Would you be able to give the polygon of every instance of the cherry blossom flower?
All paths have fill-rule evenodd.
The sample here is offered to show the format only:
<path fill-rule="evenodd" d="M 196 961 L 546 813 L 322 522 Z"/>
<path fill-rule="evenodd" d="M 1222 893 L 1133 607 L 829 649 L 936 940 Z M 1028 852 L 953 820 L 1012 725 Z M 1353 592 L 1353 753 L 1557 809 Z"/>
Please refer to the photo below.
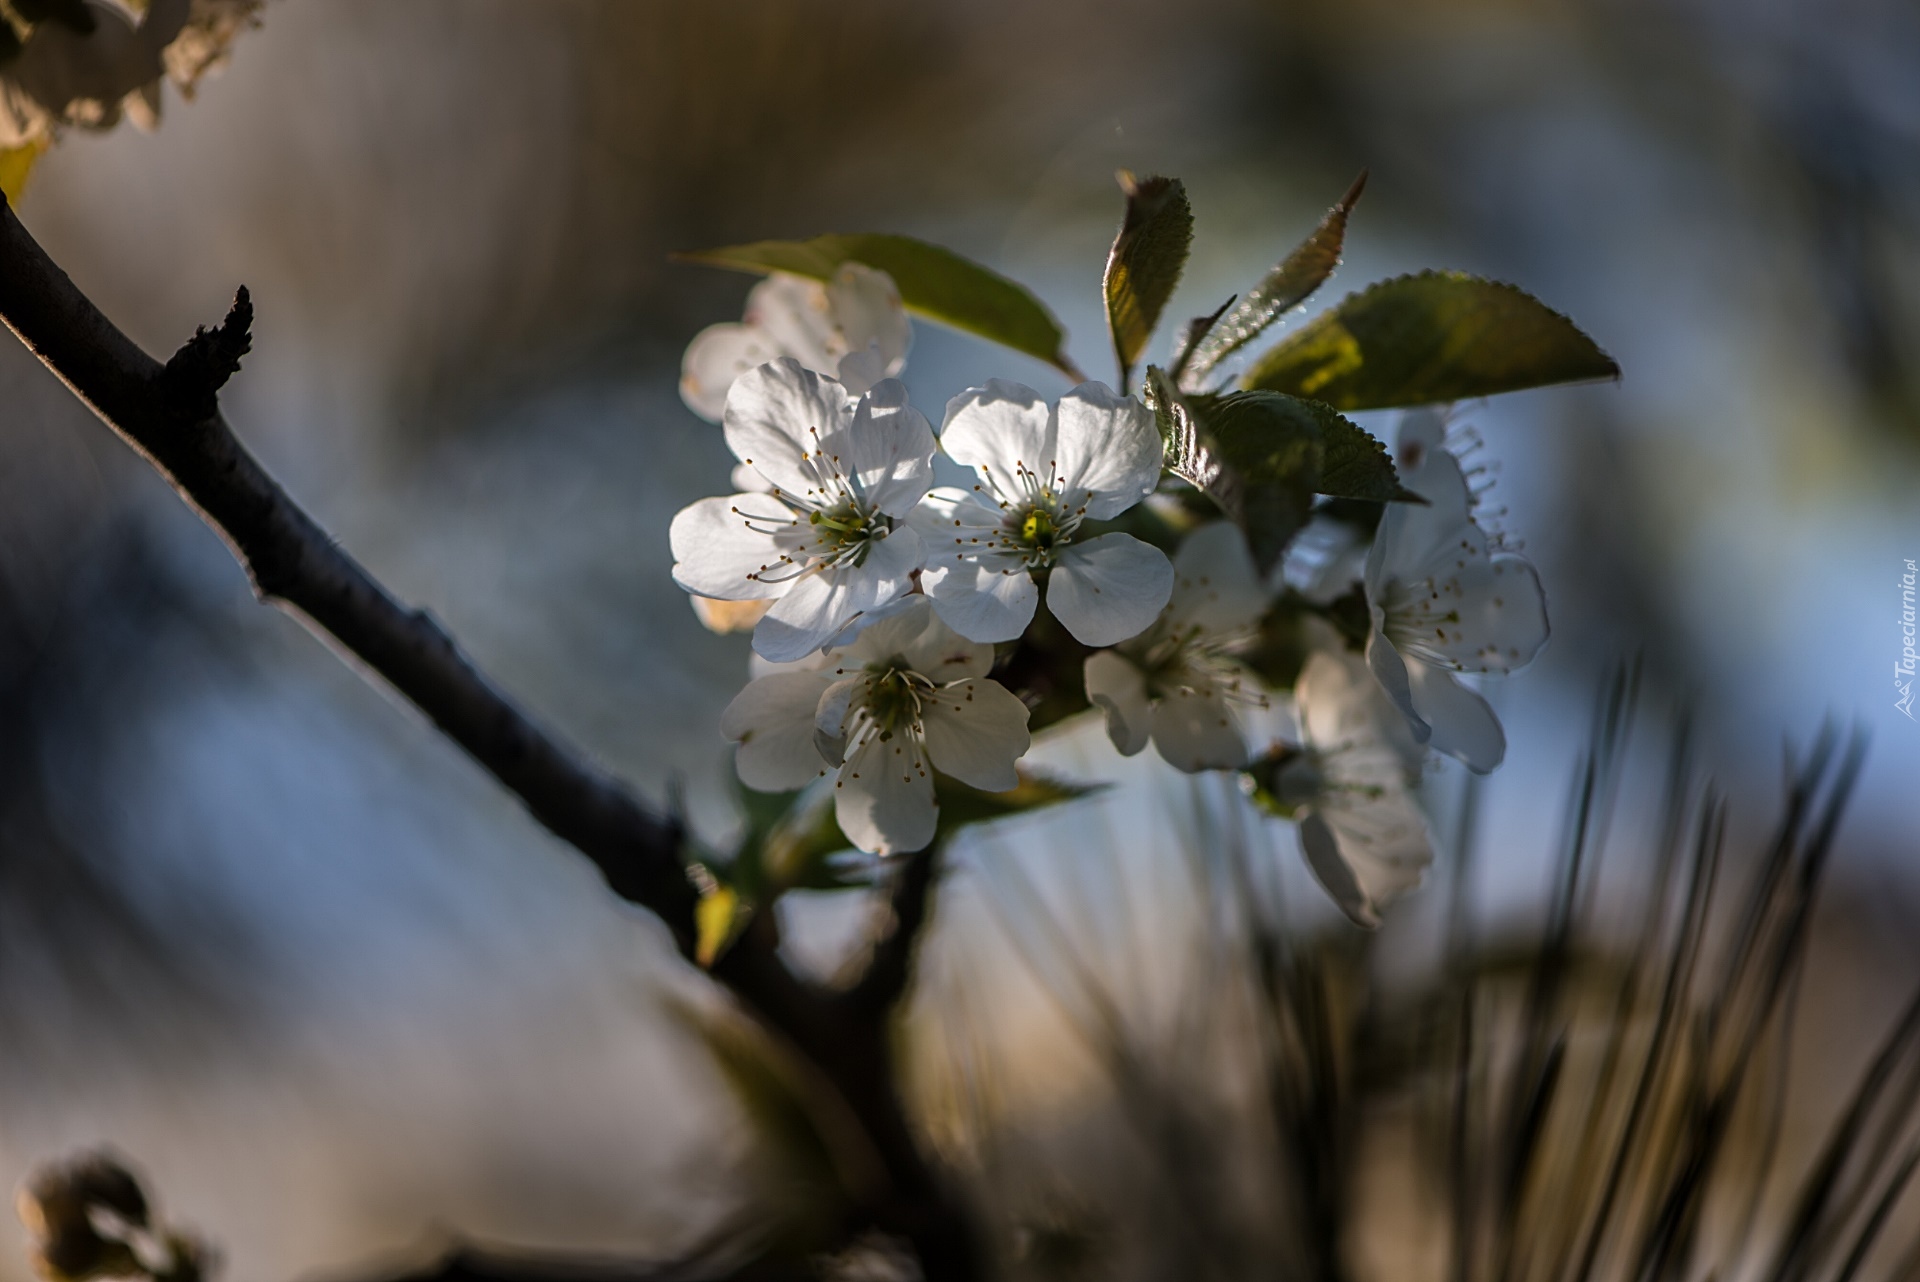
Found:
<path fill-rule="evenodd" d="M 935 489 L 914 517 L 929 552 L 921 584 L 951 628 L 974 641 L 996 642 L 1019 638 L 1033 617 L 1041 592 L 1034 575 L 1047 573 L 1047 607 L 1070 634 L 1089 646 L 1110 646 L 1144 631 L 1167 602 L 1173 585 L 1173 569 L 1162 551 L 1123 533 L 1081 538 L 1082 523 L 1114 518 L 1154 491 L 1162 469 L 1162 444 L 1150 410 L 1098 383 L 1081 384 L 1050 408 L 1037 392 L 1023 385 L 995 380 L 950 400 L 940 440 L 943 451 L 979 474 L 973 490 Z"/>
<path fill-rule="evenodd" d="M 785 273 L 773 273 L 755 285 L 748 297 L 743 321 L 712 325 L 697 334 L 684 353 L 680 389 L 684 402 L 698 415 L 716 423 L 722 419 L 729 388 L 746 371 L 785 356 L 818 373 L 833 377 L 856 396 L 902 371 L 911 343 L 911 327 L 896 286 L 888 274 L 858 263 L 846 262 L 827 283 Z"/>
<path fill-rule="evenodd" d="M 1097 651 L 1085 661 L 1087 697 L 1104 711 L 1110 739 L 1123 755 L 1135 755 L 1151 740 L 1163 759 L 1186 773 L 1246 766 L 1248 754 L 1239 708 L 1267 705 L 1256 678 L 1233 657 L 1234 648 L 1248 640 L 1270 601 L 1239 528 L 1223 521 L 1190 533 L 1173 560 L 1174 584 L 1168 605 L 1145 633 L 1115 648 Z"/>
<path fill-rule="evenodd" d="M 1281 801 L 1294 806 L 1302 848 L 1311 871 L 1350 919 L 1369 928 L 1378 926 L 1383 905 L 1416 886 L 1433 858 L 1433 844 L 1424 815 L 1409 789 L 1425 755 L 1399 710 L 1387 699 L 1362 658 L 1342 648 L 1317 650 L 1311 654 L 1294 689 L 1303 745 L 1279 772 L 1276 791 Z"/>
<path fill-rule="evenodd" d="M 1544 597 L 1534 568 L 1525 558 L 1498 550 L 1472 518 L 1472 495 L 1457 459 L 1441 446 L 1439 419 L 1432 415 L 1411 415 L 1403 422 L 1399 444 L 1402 483 L 1429 501 L 1428 505 L 1388 503 L 1368 557 L 1364 582 L 1374 626 L 1365 653 L 1375 675 L 1410 724 L 1417 739 L 1485 774 L 1504 758 L 1505 737 L 1497 718 L 1484 698 L 1455 679 L 1453 672 L 1506 673 L 1529 663 L 1549 636 Z"/>
<path fill-rule="evenodd" d="M 882 855 L 919 850 L 936 835 L 937 810 L 932 773 L 935 769 L 984 791 L 1003 791 L 1019 785 L 1015 763 L 1029 748 L 1028 708 L 988 674 L 993 662 L 992 646 L 965 640 L 941 622 L 924 596 L 916 595 L 887 611 L 846 648 L 830 651 L 821 667 L 778 671 L 751 682 L 722 713 L 721 731 L 739 744 L 735 770 L 750 788 L 783 792 L 833 774 L 836 817 L 845 836 L 863 851 Z"/>
<path fill-rule="evenodd" d="M 792 661 L 832 643 L 852 624 L 912 589 L 912 575 L 923 564 L 920 538 L 904 521 L 927 492 L 935 443 L 928 421 L 908 404 L 905 386 L 887 379 L 857 398 L 837 382 L 785 358 L 750 371 L 734 384 L 723 420 L 728 445 L 767 488 L 699 501 L 677 513 L 670 530 L 675 582 L 691 593 L 724 601 L 773 600 L 754 630 L 753 649 L 773 661 Z"/>

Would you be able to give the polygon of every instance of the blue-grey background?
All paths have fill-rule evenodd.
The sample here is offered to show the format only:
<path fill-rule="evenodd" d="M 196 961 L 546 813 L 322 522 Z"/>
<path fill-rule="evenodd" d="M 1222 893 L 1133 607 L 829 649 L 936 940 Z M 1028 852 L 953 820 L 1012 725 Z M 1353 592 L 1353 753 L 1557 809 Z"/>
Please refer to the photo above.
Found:
<path fill-rule="evenodd" d="M 1420 0 L 830 4 L 273 0 L 226 70 L 148 135 L 70 136 L 39 169 L 19 213 L 82 287 L 150 351 L 166 353 L 247 283 L 258 305 L 254 354 L 225 397 L 230 420 L 311 512 L 400 595 L 431 608 L 527 706 L 658 797 L 675 781 L 710 835 L 732 822 L 717 714 L 745 676 L 745 640 L 705 634 L 668 577 L 672 511 L 726 484 L 726 449 L 676 398 L 678 352 L 700 325 L 737 316 L 748 279 L 666 262 L 672 249 L 832 230 L 899 230 L 943 241 L 1030 284 L 1059 312 L 1088 371 L 1110 369 L 1096 293 L 1122 166 L 1186 179 L 1199 229 L 1177 314 L 1206 312 L 1284 253 L 1363 166 L 1373 175 L 1327 301 L 1382 275 L 1441 265 L 1512 280 L 1573 316 L 1626 370 L 1619 385 L 1552 389 L 1462 408 L 1496 460 L 1503 526 L 1541 566 L 1555 629 L 1543 658 L 1493 691 L 1513 744 L 1481 818 L 1489 901 L 1512 909 L 1535 896 L 1599 674 L 1638 654 L 1658 713 L 1694 712 L 1703 756 L 1733 795 L 1736 839 L 1772 820 L 1783 748 L 1831 717 L 1868 729 L 1873 750 L 1835 870 L 1850 943 L 1880 960 L 1830 995 L 1832 1021 L 1876 1016 L 1908 981 L 1920 824 L 1920 727 L 1893 710 L 1902 562 L 1920 556 L 1920 14 L 1896 0 Z M 216 538 L 16 344 L 0 347 L 0 1177 L 78 1145 L 111 1140 L 151 1172 L 164 1204 L 223 1244 L 236 1277 L 293 1277 L 420 1247 L 440 1231 L 671 1256 L 740 1206 L 752 1141 L 665 998 L 704 991 L 647 923 L 421 722 L 283 615 L 259 608 Z M 921 325 L 906 377 L 925 411 L 989 375 L 1063 389 L 1042 365 Z M 1003 949 L 988 923 L 957 910 L 942 922 L 941 955 Z M 4 1229 L 0 1274 L 25 1275 L 17 1229 Z"/>

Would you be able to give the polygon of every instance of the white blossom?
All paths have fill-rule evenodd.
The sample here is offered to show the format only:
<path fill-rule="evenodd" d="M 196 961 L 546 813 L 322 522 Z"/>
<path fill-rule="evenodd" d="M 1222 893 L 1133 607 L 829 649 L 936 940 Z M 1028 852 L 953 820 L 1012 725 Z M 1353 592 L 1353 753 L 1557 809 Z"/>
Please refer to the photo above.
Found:
<path fill-rule="evenodd" d="M 1506 673 L 1529 662 L 1549 636 L 1544 597 L 1534 568 L 1525 558 L 1495 549 L 1471 515 L 1472 495 L 1458 461 L 1442 445 L 1438 417 L 1422 414 L 1404 419 L 1399 444 L 1402 483 L 1429 504 L 1388 503 L 1367 560 L 1364 582 L 1373 625 L 1366 652 L 1372 670 L 1421 741 L 1485 774 L 1504 758 L 1506 738 L 1486 700 L 1454 678 L 1453 672 Z"/>
<path fill-rule="evenodd" d="M 1248 640 L 1270 601 L 1242 535 L 1236 526 L 1222 521 L 1189 534 L 1173 560 L 1174 584 L 1169 602 L 1154 623 L 1137 638 L 1089 656 L 1084 668 L 1087 697 L 1104 712 L 1110 738 L 1122 755 L 1135 755 L 1151 740 L 1163 759 L 1186 773 L 1245 766 L 1249 758 L 1239 709 L 1267 704 L 1257 680 L 1233 655 Z"/>
<path fill-rule="evenodd" d="M 851 396 L 842 385 L 784 358 L 750 371 L 736 382 L 727 401 L 723 424 L 730 449 L 767 487 L 703 500 L 677 513 L 670 531 L 675 581 L 691 593 L 724 601 L 773 600 L 754 630 L 753 649 L 773 661 L 792 661 L 834 642 L 850 625 L 909 591 L 922 561 L 921 539 L 903 521 L 928 491 L 935 443 L 928 421 L 908 404 L 906 390 L 897 380 L 884 380 L 860 397 Z"/>
<path fill-rule="evenodd" d="M 1100 383 L 1083 383 L 1050 408 L 1036 391 L 997 379 L 950 400 L 940 438 L 942 450 L 979 474 L 972 491 L 936 488 L 912 520 L 925 538 L 928 558 L 921 584 L 948 625 L 972 640 L 994 642 L 1019 638 L 1034 615 L 1040 593 L 1033 574 L 1048 572 L 1047 607 L 1071 635 L 1089 646 L 1110 646 L 1136 635 L 1151 624 L 1169 598 L 1174 578 L 1171 565 L 1160 550 L 1121 532 L 1081 538 L 1082 522 L 1114 518 L 1154 491 L 1162 469 L 1162 445 L 1152 414 L 1134 398 L 1118 396 Z"/>
<path fill-rule="evenodd" d="M 766 791 L 792 790 L 832 773 L 837 821 L 846 837 L 863 851 L 883 855 L 921 849 L 934 838 L 937 816 L 933 769 L 985 791 L 1004 791 L 1019 784 L 1015 763 L 1029 749 L 1028 708 L 988 674 L 993 662 L 992 646 L 965 641 L 943 623 L 919 594 L 886 612 L 845 648 L 829 652 L 821 666 L 778 671 L 750 683 L 722 714 L 722 732 L 739 744 L 735 768 L 747 786 Z"/>
<path fill-rule="evenodd" d="M 1383 905 L 1416 886 L 1433 858 L 1433 844 L 1423 812 L 1409 790 L 1424 756 L 1403 716 L 1386 697 L 1363 659 L 1342 648 L 1312 652 L 1294 689 L 1303 742 L 1300 752 L 1282 768 L 1276 791 L 1295 808 L 1302 848 L 1311 871 L 1340 907 L 1356 924 L 1377 927 Z"/>
<path fill-rule="evenodd" d="M 860 263 L 846 262 L 827 283 L 777 271 L 755 285 L 749 294 L 742 322 L 711 325 L 696 335 L 684 353 L 680 389 L 685 403 L 704 419 L 720 422 L 732 383 L 751 368 L 788 356 L 803 367 L 835 378 L 855 395 L 902 371 L 911 343 L 911 325 L 892 277 Z"/>

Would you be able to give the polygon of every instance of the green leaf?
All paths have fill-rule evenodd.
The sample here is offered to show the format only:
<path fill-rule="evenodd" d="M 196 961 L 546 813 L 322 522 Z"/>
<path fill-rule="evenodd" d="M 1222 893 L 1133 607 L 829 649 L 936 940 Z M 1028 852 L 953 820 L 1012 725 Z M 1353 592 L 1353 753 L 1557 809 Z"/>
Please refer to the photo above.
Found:
<path fill-rule="evenodd" d="M 1250 549 L 1263 572 L 1272 566 L 1309 513 L 1314 493 L 1373 501 L 1424 501 L 1401 486 L 1390 455 L 1382 443 L 1324 403 L 1268 391 L 1241 391 L 1224 395 L 1178 394 L 1162 371 L 1148 368 L 1147 398 L 1161 427 L 1169 470 L 1209 495 L 1247 534 Z"/>
<path fill-rule="evenodd" d="M 1368 176 L 1364 170 L 1337 204 L 1328 211 L 1312 234 L 1283 260 L 1229 313 L 1211 325 L 1188 353 L 1184 364 L 1177 363 L 1173 375 L 1183 388 L 1193 391 L 1218 363 L 1260 335 L 1279 318 L 1312 295 L 1327 280 L 1340 262 L 1348 216 L 1364 188 Z"/>
<path fill-rule="evenodd" d="M 1440 403 L 1553 384 L 1618 377 L 1618 365 L 1566 318 L 1515 287 L 1455 272 L 1426 272 L 1382 282 L 1351 296 L 1288 337 L 1259 360 L 1243 380 L 1243 386 L 1314 398 L 1346 411 Z"/>
<path fill-rule="evenodd" d="M 1102 790 L 1104 785 L 1077 785 L 1021 770 L 1019 783 L 1014 789 L 1002 792 L 985 792 L 943 775 L 937 776 L 937 793 L 941 806 L 939 826 L 943 836 L 963 827 L 1058 805 Z"/>
<path fill-rule="evenodd" d="M 1065 331 L 1044 304 L 1024 286 L 942 247 L 901 234 L 826 234 L 802 241 L 768 241 L 676 254 L 674 259 L 760 274 L 783 272 L 823 281 L 830 280 L 843 262 L 857 262 L 890 274 L 907 308 L 916 314 L 1038 358 L 1077 381 L 1085 380 L 1064 352 Z"/>
<path fill-rule="evenodd" d="M 1178 180 L 1157 176 L 1139 180 L 1123 169 L 1117 177 L 1127 198 L 1125 217 L 1111 248 L 1104 275 L 1103 288 L 1109 324 L 1119 368 L 1121 393 L 1127 392 L 1131 374 L 1181 276 L 1191 246 L 1193 219 L 1183 185 Z"/>

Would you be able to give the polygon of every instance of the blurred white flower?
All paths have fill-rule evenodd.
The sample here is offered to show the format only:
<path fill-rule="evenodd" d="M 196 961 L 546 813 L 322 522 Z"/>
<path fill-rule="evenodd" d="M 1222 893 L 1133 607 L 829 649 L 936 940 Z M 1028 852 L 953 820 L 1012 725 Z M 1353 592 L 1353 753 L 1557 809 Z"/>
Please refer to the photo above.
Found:
<path fill-rule="evenodd" d="M 1017 639 L 1032 619 L 1040 595 L 1033 573 L 1048 570 L 1047 606 L 1069 633 L 1089 646 L 1110 646 L 1143 632 L 1169 600 L 1173 570 L 1163 552 L 1124 533 L 1079 539 L 1082 522 L 1116 517 L 1155 490 L 1162 469 L 1162 444 L 1151 412 L 1131 397 L 1120 397 L 1100 383 L 1083 383 L 1050 408 L 1035 390 L 995 379 L 954 398 L 948 406 L 939 444 L 950 457 L 975 469 L 981 480 L 971 490 L 935 489 L 912 518 L 928 548 L 922 585 L 949 626 L 972 640 L 993 642 Z"/>
<path fill-rule="evenodd" d="M 111 128 L 126 114 L 144 128 L 157 122 L 160 103 L 159 82 L 164 72 L 163 51 L 181 32 L 190 14 L 189 0 L 154 0 L 138 20 L 126 7 L 104 0 L 77 0 L 35 23 L 13 57 L 0 63 L 0 148 L 9 149 L 50 142 L 59 127 Z"/>
<path fill-rule="evenodd" d="M 920 538 L 902 522 L 928 492 L 935 442 L 928 421 L 908 404 L 905 387 L 887 379 L 859 398 L 841 385 L 784 358 L 750 371 L 736 382 L 725 406 L 724 427 L 729 447 L 769 488 L 699 501 L 676 514 L 670 531 L 675 581 L 691 593 L 724 601 L 775 600 L 754 629 L 753 648 L 767 659 L 789 662 L 828 645 L 863 616 L 907 592 L 922 561 Z"/>
<path fill-rule="evenodd" d="M 849 261 L 827 283 L 780 272 L 771 274 L 752 288 L 742 322 L 711 325 L 696 335 L 684 353 L 680 389 L 687 406 L 708 421 L 721 421 L 730 386 L 747 371 L 781 357 L 791 357 L 808 370 L 834 377 L 852 393 L 859 394 L 902 371 L 911 343 L 911 326 L 897 289 L 889 274 Z"/>
<path fill-rule="evenodd" d="M 1028 708 L 988 674 L 993 662 L 992 646 L 965 641 L 940 621 L 924 596 L 914 596 L 887 612 L 818 668 L 780 671 L 754 680 L 721 715 L 722 732 L 739 744 L 735 769 L 747 786 L 766 791 L 792 790 L 834 772 L 836 817 L 845 836 L 862 850 L 881 855 L 919 850 L 933 840 L 937 819 L 933 768 L 977 788 L 1001 792 L 1019 784 L 1015 763 L 1029 749 Z"/>
<path fill-rule="evenodd" d="M 1339 906 L 1354 922 L 1370 928 L 1378 925 L 1382 906 L 1417 885 L 1433 858 L 1433 845 L 1424 815 L 1410 791 L 1425 755 L 1400 712 L 1388 701 L 1364 660 L 1345 649 L 1314 651 L 1294 688 L 1303 742 L 1300 752 L 1281 767 L 1275 789 L 1280 800 L 1295 807 L 1301 843 L 1310 869 Z"/>
<path fill-rule="evenodd" d="M 1365 585 L 1373 626 L 1365 654 L 1373 671 L 1420 741 L 1484 774 L 1498 766 L 1505 755 L 1504 732 L 1482 696 L 1458 682 L 1453 672 L 1505 673 L 1527 664 L 1549 636 L 1544 597 L 1534 567 L 1522 556 L 1495 552 L 1471 514 L 1472 495 L 1458 461 L 1442 445 L 1438 417 L 1423 413 L 1404 418 L 1399 439 L 1402 484 L 1428 500 L 1428 505 L 1388 503 L 1366 563 Z"/>
<path fill-rule="evenodd" d="M 1232 654 L 1235 648 L 1249 639 L 1270 600 L 1238 527 L 1222 521 L 1189 534 L 1173 560 L 1174 584 L 1169 602 L 1154 623 L 1137 638 L 1089 656 L 1084 668 L 1087 697 L 1105 713 L 1109 736 L 1122 755 L 1135 755 L 1151 740 L 1161 756 L 1179 770 L 1232 769 L 1247 765 L 1248 753 L 1238 708 L 1242 705 L 1266 706 L 1258 681 Z"/>

